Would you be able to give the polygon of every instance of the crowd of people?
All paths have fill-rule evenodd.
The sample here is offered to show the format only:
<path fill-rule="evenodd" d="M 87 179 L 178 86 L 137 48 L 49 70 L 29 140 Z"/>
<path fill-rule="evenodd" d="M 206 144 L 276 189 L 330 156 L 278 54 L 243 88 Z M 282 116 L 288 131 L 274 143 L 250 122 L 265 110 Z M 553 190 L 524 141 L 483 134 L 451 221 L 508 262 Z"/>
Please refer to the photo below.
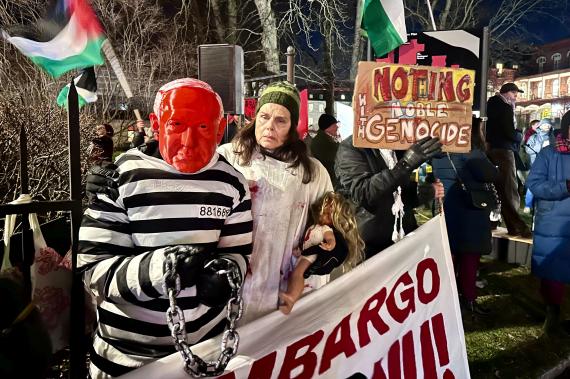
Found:
<path fill-rule="evenodd" d="M 520 203 L 515 161 L 521 145 L 530 158 L 531 167 L 527 182 L 526 207 L 536 209 L 532 272 L 541 278 L 541 291 L 547 305 L 546 334 L 560 332 L 560 308 L 565 283 L 570 282 L 567 253 L 570 236 L 570 171 L 569 112 L 562 119 L 560 131 L 554 138 L 550 119 L 534 122 L 526 136 L 517 128 L 513 105 L 520 90 L 512 83 L 505 84 L 488 102 L 488 120 L 485 131 L 477 118 L 473 119 L 471 152 L 467 154 L 444 154 L 438 138 L 426 137 L 403 151 L 353 147 L 351 136 L 341 142 L 337 134 L 338 122 L 333 115 L 321 115 L 318 134 L 307 145 L 297 134 L 300 100 L 296 87 L 284 81 L 270 84 L 259 98 L 254 120 L 238 130 L 231 142 L 219 146 L 226 125 L 219 96 L 205 83 L 192 79 L 181 79 L 164 85 L 158 92 L 150 118 L 154 136 L 136 141 L 138 146 L 119 156 L 115 166 L 96 167 L 86 182 L 92 198 L 81 228 L 78 261 L 87 285 L 98 300 L 98 326 L 91 354 L 91 377 L 102 378 L 117 376 L 175 351 L 164 315 L 169 305 L 162 281 L 169 254 L 174 258 L 181 285 L 177 299 L 186 320 L 187 342 L 193 344 L 220 333 L 226 324 L 224 316 L 231 289 L 225 277 L 205 267 L 216 266 L 232 267 L 238 272 L 245 307 L 241 325 L 278 309 L 288 315 L 301 294 L 317 289 L 329 281 L 329 274 L 342 264 L 346 270 L 384 250 L 418 227 L 413 210 L 419 205 L 417 184 L 412 173 L 426 161 L 433 165 L 432 193 L 435 202 L 442 202 L 455 266 L 462 309 L 474 315 L 485 315 L 490 311 L 478 303 L 475 285 L 480 256 L 491 252 L 491 233 L 499 211 L 511 236 L 531 237 L 531 230 L 519 215 Z"/>

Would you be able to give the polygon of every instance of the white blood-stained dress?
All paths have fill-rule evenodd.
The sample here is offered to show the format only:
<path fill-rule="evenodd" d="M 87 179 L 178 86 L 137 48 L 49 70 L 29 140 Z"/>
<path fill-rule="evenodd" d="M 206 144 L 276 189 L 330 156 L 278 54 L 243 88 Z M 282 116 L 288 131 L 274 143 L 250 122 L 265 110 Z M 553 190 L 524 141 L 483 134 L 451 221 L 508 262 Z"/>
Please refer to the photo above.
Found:
<path fill-rule="evenodd" d="M 241 323 L 244 324 L 278 309 L 278 292 L 287 290 L 287 280 L 295 265 L 297 258 L 292 255 L 293 250 L 302 244 L 310 206 L 327 192 L 333 190 L 330 178 L 324 166 L 316 159 L 311 158 L 315 168 L 315 179 L 307 184 L 302 183 L 303 167 L 289 168 L 289 164 L 257 153 L 253 155 L 251 165 L 243 166 L 239 164 L 239 157 L 235 155 L 231 144 L 224 144 L 218 148 L 218 152 L 228 160 L 248 181 L 251 194 L 253 223 L 253 251 L 250 257 L 250 269 L 243 286 L 243 293 L 245 308 Z M 330 278 L 326 276 L 312 276 L 306 280 L 305 292 L 316 289 L 327 283 Z"/>

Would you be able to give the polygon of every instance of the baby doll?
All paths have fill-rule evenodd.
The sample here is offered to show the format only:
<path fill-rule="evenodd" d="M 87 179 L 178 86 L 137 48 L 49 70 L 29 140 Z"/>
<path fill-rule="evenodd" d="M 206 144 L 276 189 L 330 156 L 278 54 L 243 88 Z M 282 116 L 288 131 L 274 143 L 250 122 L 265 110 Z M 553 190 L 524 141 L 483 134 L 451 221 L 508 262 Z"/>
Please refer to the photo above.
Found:
<path fill-rule="evenodd" d="M 289 314 L 295 303 L 303 293 L 305 272 L 317 258 L 333 259 L 338 261 L 337 266 L 344 262 L 343 269 L 347 270 L 353 267 L 361 261 L 364 244 L 358 233 L 356 221 L 351 204 L 340 194 L 332 192 L 328 192 L 312 207 L 313 219 L 316 223 L 308 228 L 305 235 L 302 254 L 289 278 L 287 291 L 280 293 L 281 304 L 279 308 L 285 314 Z"/>

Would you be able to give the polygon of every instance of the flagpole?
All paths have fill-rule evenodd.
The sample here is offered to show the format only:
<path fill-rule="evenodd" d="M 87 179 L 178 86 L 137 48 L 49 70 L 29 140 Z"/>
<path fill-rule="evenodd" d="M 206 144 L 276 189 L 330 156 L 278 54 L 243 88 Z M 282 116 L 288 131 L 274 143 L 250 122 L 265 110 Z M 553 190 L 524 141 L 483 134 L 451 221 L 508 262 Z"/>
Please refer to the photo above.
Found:
<path fill-rule="evenodd" d="M 108 39 L 105 39 L 102 45 L 102 49 L 106 57 L 114 71 L 124 92 L 128 99 L 132 98 L 133 96 L 131 89 L 123 70 L 117 57 Z M 134 109 L 133 111 L 137 120 L 142 121 L 139 109 Z"/>
<path fill-rule="evenodd" d="M 432 25 L 433 30 L 436 31 L 437 29 L 434 18 L 431 5 L 430 0 L 426 0 L 426 4 L 427 4 L 430 17 Z"/>

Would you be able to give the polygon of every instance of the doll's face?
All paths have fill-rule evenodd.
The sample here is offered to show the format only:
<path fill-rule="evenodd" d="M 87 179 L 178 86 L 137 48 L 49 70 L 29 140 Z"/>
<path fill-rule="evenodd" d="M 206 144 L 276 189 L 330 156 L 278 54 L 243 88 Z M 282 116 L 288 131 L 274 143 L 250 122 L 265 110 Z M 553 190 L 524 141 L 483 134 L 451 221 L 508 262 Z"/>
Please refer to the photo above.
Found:
<path fill-rule="evenodd" d="M 327 225 L 331 226 L 332 224 L 332 206 L 330 202 L 331 201 L 324 203 L 323 209 L 320 215 L 319 220 L 319 224 L 323 225 Z"/>
<path fill-rule="evenodd" d="M 551 127 L 551 125 L 547 123 L 544 123 L 540 125 L 540 129 L 544 132 L 546 132 L 550 131 Z"/>
<path fill-rule="evenodd" d="M 165 94 L 160 105 L 160 118 L 151 113 L 151 123 L 158 124 L 159 136 L 158 134 L 160 152 L 164 160 L 181 172 L 188 173 L 195 173 L 207 165 L 211 160 L 217 146 L 223 136 L 225 125 L 225 120 L 221 115 L 220 105 L 215 95 L 203 89 L 182 87 L 170 91 Z"/>

